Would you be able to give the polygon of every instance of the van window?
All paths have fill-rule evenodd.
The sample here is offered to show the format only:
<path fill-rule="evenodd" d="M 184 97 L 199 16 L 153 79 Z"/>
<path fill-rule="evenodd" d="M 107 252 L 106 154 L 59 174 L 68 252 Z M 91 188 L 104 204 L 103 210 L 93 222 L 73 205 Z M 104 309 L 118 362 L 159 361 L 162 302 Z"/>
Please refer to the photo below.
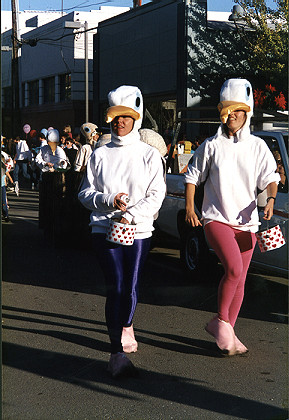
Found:
<path fill-rule="evenodd" d="M 266 135 L 261 135 L 259 136 L 265 140 L 273 155 L 276 161 L 277 167 L 277 172 L 279 173 L 281 180 L 279 183 L 278 188 L 278 192 L 284 193 L 288 193 L 288 179 L 285 172 L 285 168 L 283 160 L 280 151 L 277 139 L 275 137 Z M 286 147 L 287 145 L 286 138 L 285 141 Z M 288 154 L 288 150 L 287 148 L 287 152 Z M 287 138 L 288 140 L 288 135 Z"/>

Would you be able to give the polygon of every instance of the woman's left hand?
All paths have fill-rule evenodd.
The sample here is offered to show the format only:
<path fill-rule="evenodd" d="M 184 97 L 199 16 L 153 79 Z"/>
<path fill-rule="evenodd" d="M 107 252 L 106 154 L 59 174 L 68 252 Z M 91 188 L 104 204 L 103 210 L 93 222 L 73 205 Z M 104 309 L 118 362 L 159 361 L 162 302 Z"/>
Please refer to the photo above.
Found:
<path fill-rule="evenodd" d="M 264 215 L 263 219 L 266 220 L 270 220 L 273 215 L 274 200 L 272 198 L 267 204 L 264 209 Z"/>

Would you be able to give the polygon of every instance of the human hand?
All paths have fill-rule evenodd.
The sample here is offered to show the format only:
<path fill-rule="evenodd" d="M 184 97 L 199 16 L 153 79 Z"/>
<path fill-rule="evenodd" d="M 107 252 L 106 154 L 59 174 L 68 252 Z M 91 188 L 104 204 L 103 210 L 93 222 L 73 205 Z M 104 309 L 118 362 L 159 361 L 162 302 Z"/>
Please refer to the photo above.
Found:
<path fill-rule="evenodd" d="M 202 224 L 199 219 L 197 215 L 194 211 L 188 211 L 188 210 L 186 211 L 185 222 L 187 223 L 193 227 L 202 226 Z"/>
<path fill-rule="evenodd" d="M 270 200 L 269 200 L 264 209 L 264 215 L 263 219 L 268 221 L 272 218 L 273 214 L 274 200 L 272 199 Z"/>
<path fill-rule="evenodd" d="M 124 212 L 126 211 L 127 204 L 121 199 L 121 196 L 126 195 L 126 194 L 122 192 L 120 193 L 119 193 L 115 196 L 113 206 L 114 207 L 118 210 L 122 210 L 120 211 Z"/>
<path fill-rule="evenodd" d="M 118 222 L 124 224 L 129 224 L 129 222 L 126 218 L 122 217 L 120 218 L 119 218 Z"/>

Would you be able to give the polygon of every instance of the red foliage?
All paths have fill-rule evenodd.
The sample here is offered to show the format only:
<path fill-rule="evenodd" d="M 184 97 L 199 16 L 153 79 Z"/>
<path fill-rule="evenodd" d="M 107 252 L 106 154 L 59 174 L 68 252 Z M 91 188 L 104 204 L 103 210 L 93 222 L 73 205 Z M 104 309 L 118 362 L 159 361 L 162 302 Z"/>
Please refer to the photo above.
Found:
<path fill-rule="evenodd" d="M 287 103 L 285 99 L 285 97 L 281 91 L 280 94 L 276 97 L 275 98 L 275 102 L 278 108 L 282 108 L 280 109 L 284 110 L 286 109 L 286 105 Z"/>
<path fill-rule="evenodd" d="M 287 102 L 286 102 L 284 94 L 281 91 L 277 92 L 276 88 L 270 84 L 266 84 L 264 90 L 259 89 L 255 89 L 254 92 L 254 99 L 255 107 L 257 108 L 261 108 L 271 110 L 285 110 Z"/>
<path fill-rule="evenodd" d="M 276 91 L 276 88 L 270 84 L 271 85 L 266 84 L 268 85 L 265 85 L 265 89 L 270 92 L 272 92 L 272 93 Z"/>
<path fill-rule="evenodd" d="M 264 103 L 266 96 L 265 96 L 263 91 L 259 89 L 255 89 L 254 92 L 254 102 L 256 107 L 262 107 L 262 106 Z"/>

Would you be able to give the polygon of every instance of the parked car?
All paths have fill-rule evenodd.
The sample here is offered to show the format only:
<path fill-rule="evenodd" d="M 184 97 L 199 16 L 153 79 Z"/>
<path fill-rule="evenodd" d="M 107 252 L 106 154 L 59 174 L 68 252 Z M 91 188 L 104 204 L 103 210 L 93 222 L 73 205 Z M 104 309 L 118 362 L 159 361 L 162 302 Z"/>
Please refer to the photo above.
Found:
<path fill-rule="evenodd" d="M 180 257 L 183 264 L 184 268 L 190 272 L 196 272 L 213 266 L 216 256 L 212 259 L 212 252 L 209 248 L 205 238 L 203 229 L 201 227 L 193 228 L 185 223 L 185 195 L 184 174 L 174 170 L 167 174 L 167 193 L 157 220 L 157 229 L 179 240 L 180 242 Z M 284 170 L 284 175 L 278 189 L 274 210 L 274 214 L 270 222 L 270 226 L 279 224 L 284 234 L 288 232 L 288 132 L 280 131 L 260 131 L 252 133 L 264 139 L 278 162 L 278 168 Z M 275 250 L 261 254 L 257 244 L 255 248 L 251 264 L 253 266 L 287 276 L 288 274 L 288 242 L 283 246 Z M 263 220 L 263 211 L 266 201 L 266 191 L 262 191 L 258 197 L 258 204 L 260 221 L 261 223 L 260 230 L 267 228 L 267 222 Z M 198 188 L 196 194 L 196 211 L 200 217 L 200 213 L 202 200 L 202 192 Z M 187 163 L 191 156 L 191 154 L 186 157 Z M 182 169 L 183 171 L 184 156 L 182 162 Z"/>

